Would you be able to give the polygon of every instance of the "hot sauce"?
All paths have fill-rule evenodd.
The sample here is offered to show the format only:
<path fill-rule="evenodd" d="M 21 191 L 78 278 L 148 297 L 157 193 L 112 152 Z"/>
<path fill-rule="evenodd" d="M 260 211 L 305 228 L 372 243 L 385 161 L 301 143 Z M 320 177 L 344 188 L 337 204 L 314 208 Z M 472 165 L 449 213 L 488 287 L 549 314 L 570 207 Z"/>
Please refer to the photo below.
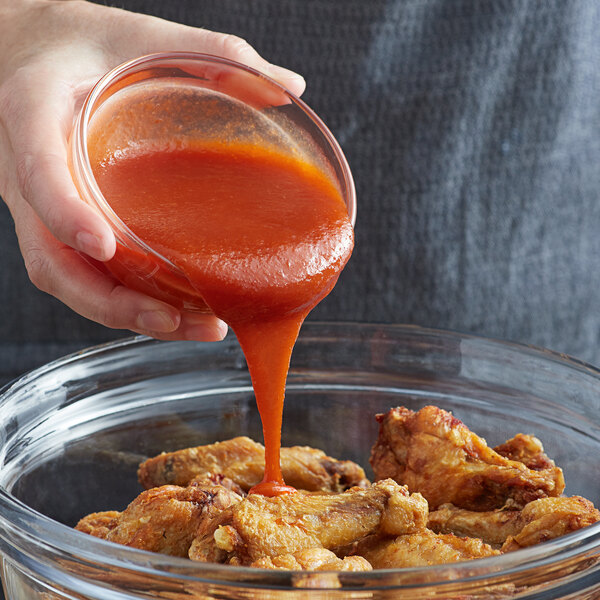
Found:
<path fill-rule="evenodd" d="M 333 287 L 353 248 L 353 232 L 341 194 L 328 175 L 312 164 L 274 149 L 246 144 L 224 144 L 215 142 L 184 147 L 134 150 L 92 166 L 98 185 L 111 207 L 135 234 L 181 269 L 193 287 L 213 312 L 233 329 L 246 357 L 263 426 L 266 465 L 264 480 L 251 491 L 267 495 L 292 491 L 284 484 L 279 463 L 280 442 L 285 385 L 292 349 L 303 321 L 308 313 Z"/>

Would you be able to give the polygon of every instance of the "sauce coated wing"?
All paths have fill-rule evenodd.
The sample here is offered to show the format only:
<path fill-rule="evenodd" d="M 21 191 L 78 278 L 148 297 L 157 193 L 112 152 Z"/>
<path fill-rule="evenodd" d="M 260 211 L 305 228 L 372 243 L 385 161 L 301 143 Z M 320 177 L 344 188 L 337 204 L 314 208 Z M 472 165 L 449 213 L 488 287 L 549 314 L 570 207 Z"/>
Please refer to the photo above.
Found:
<path fill-rule="evenodd" d="M 432 510 L 446 503 L 472 510 L 484 511 L 504 507 L 508 502 L 512 507 L 520 508 L 531 501 L 543 497 L 560 495 L 565 487 L 562 472 L 554 466 L 538 470 L 531 469 L 522 462 L 506 458 L 488 446 L 483 438 L 476 435 L 450 413 L 433 406 L 427 406 L 417 412 L 401 407 L 391 409 L 388 413 L 377 415 L 380 426 L 379 436 L 371 452 L 371 463 L 377 479 L 391 478 L 413 490 L 418 490 L 428 501 Z"/>
<path fill-rule="evenodd" d="M 193 477 L 205 472 L 220 473 L 236 482 L 245 492 L 262 480 L 265 466 L 264 446 L 246 437 L 237 437 L 227 441 L 161 454 L 142 463 L 138 471 L 138 478 L 145 489 L 170 484 L 186 486 Z M 369 483 L 362 468 L 352 461 L 340 460 L 327 456 L 323 451 L 307 447 L 296 446 L 281 449 L 281 465 L 284 478 L 287 484 L 296 488 L 311 491 L 341 492 L 353 486 L 367 487 Z"/>

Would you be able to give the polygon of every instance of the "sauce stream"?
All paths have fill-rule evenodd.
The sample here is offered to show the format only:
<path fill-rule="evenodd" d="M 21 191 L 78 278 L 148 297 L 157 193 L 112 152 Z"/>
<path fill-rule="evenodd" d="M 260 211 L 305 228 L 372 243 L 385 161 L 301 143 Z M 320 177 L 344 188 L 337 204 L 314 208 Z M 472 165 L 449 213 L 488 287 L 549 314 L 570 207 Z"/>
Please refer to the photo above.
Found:
<path fill-rule="evenodd" d="M 215 315 L 227 322 L 237 336 L 247 361 L 262 422 L 265 446 L 265 477 L 251 492 L 272 495 L 294 491 L 283 482 L 280 466 L 280 443 L 285 386 L 292 350 L 302 323 L 312 308 L 332 290 L 353 249 L 353 231 L 342 196 L 328 175 L 313 165 L 270 148 L 243 144 L 223 144 L 215 142 L 170 149 L 138 149 L 92 166 L 95 177 L 107 201 L 122 220 L 137 236 L 180 268 Z"/>

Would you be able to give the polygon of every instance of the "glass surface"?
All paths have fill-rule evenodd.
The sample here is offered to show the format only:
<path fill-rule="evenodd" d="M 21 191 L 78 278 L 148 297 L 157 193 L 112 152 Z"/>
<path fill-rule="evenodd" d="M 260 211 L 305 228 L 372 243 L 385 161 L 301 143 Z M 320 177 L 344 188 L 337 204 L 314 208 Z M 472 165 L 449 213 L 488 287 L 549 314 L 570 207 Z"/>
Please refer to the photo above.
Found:
<path fill-rule="evenodd" d="M 308 580 L 294 573 L 204 564 L 130 549 L 87 536 L 71 529 L 80 517 L 93 511 L 124 508 L 140 490 L 135 473 L 140 461 L 157 453 L 244 435 L 261 440 L 261 428 L 243 355 L 234 336 L 221 343 L 163 342 L 139 338 L 98 347 L 49 364 L 5 388 L 0 401 L 0 550 L 3 560 L 3 576 L 7 599 L 102 598 L 306 598 L 491 598 L 598 598 L 600 593 L 600 524 L 543 544 L 499 557 L 436 567 L 312 576 L 309 583 L 322 589 L 303 589 Z M 370 449 L 378 433 L 374 415 L 401 404 L 415 410 L 429 403 L 448 409 L 494 446 L 518 432 L 532 433 L 541 438 L 549 455 L 564 469 L 568 495 L 581 494 L 600 505 L 600 374 L 594 368 L 551 352 L 452 333 L 398 326 L 306 323 L 292 357 L 284 416 L 283 444 L 313 445 L 336 457 L 353 459 L 367 468 Z"/>

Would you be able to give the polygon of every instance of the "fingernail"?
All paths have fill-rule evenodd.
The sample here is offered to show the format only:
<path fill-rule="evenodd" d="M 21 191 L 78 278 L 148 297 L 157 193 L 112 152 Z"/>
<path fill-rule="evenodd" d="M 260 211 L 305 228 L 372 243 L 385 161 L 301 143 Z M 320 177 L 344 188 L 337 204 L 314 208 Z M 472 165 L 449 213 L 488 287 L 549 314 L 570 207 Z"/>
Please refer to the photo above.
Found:
<path fill-rule="evenodd" d="M 139 313 L 137 320 L 137 328 L 143 330 L 153 332 L 151 331 L 166 333 L 174 331 L 178 325 L 174 320 L 169 313 L 161 310 L 150 310 Z"/>
<path fill-rule="evenodd" d="M 292 82 L 296 85 L 300 84 L 304 84 L 304 80 L 303 76 L 295 72 L 280 66 L 276 65 L 270 65 L 269 70 L 269 74 L 275 79 L 287 85 Z"/>
<path fill-rule="evenodd" d="M 77 249 L 83 252 L 93 258 L 102 261 L 106 259 L 106 255 L 104 245 L 99 237 L 88 232 L 83 231 L 77 234 L 76 239 Z"/>
<path fill-rule="evenodd" d="M 186 339 L 196 341 L 204 341 L 208 342 L 213 341 L 221 341 L 225 336 L 227 332 L 227 327 L 224 323 L 212 324 L 211 325 L 205 324 L 190 326 L 185 330 L 185 335 Z"/>

